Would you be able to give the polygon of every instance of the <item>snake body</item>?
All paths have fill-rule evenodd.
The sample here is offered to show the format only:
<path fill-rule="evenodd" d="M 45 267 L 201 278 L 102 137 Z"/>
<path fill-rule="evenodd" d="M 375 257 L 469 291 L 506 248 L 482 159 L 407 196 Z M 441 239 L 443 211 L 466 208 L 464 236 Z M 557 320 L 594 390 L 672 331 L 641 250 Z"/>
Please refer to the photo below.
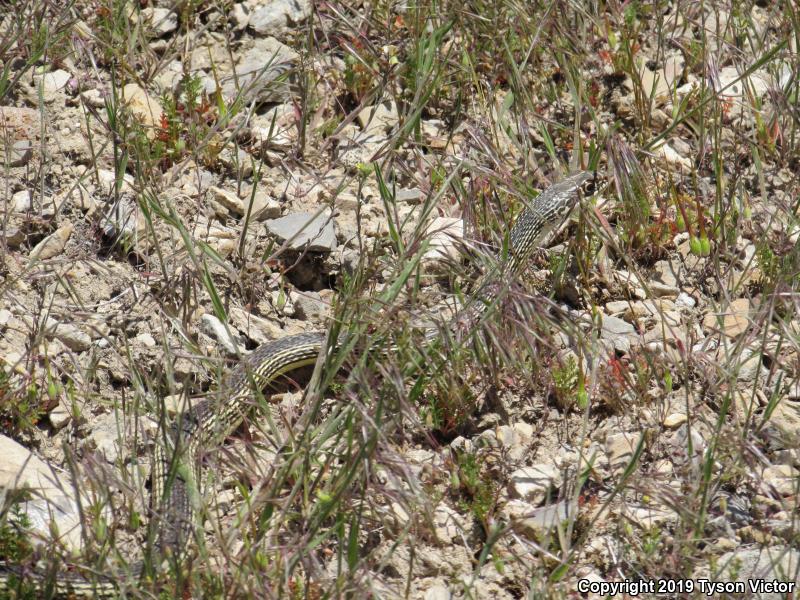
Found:
<path fill-rule="evenodd" d="M 156 546 L 160 556 L 171 556 L 180 561 L 187 551 L 197 523 L 199 485 L 202 466 L 201 456 L 222 443 L 240 424 L 253 405 L 253 389 L 264 389 L 279 377 L 316 361 L 325 343 L 325 333 L 313 332 L 294 335 L 261 345 L 241 362 L 229 375 L 220 389 L 228 395 L 222 403 L 206 399 L 186 413 L 163 443 L 157 443 L 152 468 L 151 506 L 158 532 Z M 532 250 L 548 233 L 566 220 L 582 198 L 594 192 L 595 174 L 581 170 L 551 186 L 528 203 L 509 234 L 509 255 L 502 269 L 512 277 L 524 266 Z M 51 581 L 51 591 L 56 595 L 103 597 L 116 594 L 116 589 L 111 581 L 94 582 L 73 577 Z M 24 575 L 4 564 L 5 574 L 0 569 L 0 592 L 6 589 L 9 574 L 25 579 Z M 477 306 L 484 305 L 492 298 L 478 298 Z"/>

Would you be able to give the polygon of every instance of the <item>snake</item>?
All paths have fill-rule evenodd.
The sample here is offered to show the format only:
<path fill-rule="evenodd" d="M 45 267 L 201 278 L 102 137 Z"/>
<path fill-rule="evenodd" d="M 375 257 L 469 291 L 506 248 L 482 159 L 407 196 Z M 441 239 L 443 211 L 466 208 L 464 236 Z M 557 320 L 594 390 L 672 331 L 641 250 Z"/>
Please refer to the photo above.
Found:
<path fill-rule="evenodd" d="M 207 397 L 184 413 L 171 428 L 165 428 L 164 443 L 156 443 L 151 469 L 150 506 L 157 533 L 155 555 L 181 561 L 186 557 L 198 520 L 200 486 L 203 466 L 202 456 L 222 444 L 237 429 L 253 407 L 254 390 L 264 390 L 279 378 L 316 362 L 326 344 L 326 333 L 320 331 L 295 334 L 262 344 L 240 361 L 224 380 L 221 387 L 223 402 Z M 547 188 L 528 202 L 516 220 L 509 234 L 507 255 L 499 267 L 512 278 L 523 269 L 532 251 L 550 232 L 564 224 L 583 198 L 591 197 L 597 187 L 597 172 L 579 170 Z M 118 593 L 113 577 L 84 577 L 78 574 L 60 575 L 51 581 L 6 563 L 0 565 L 0 593 L 8 594 L 22 583 L 28 588 L 43 589 L 47 586 L 48 594 L 57 597 L 113 597 Z M 493 300 L 492 292 L 478 292 L 472 297 L 474 312 L 479 312 Z M 425 343 L 437 336 L 437 328 L 426 333 Z M 132 571 L 145 571 L 141 563 L 135 563 Z"/>

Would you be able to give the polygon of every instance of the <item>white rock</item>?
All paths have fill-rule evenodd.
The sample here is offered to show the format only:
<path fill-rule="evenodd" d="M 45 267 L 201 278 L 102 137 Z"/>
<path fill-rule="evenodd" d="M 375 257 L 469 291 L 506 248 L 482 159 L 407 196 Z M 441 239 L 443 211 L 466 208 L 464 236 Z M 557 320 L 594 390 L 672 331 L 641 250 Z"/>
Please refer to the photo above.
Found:
<path fill-rule="evenodd" d="M 59 69 L 40 76 L 34 77 L 34 81 L 42 86 L 44 99 L 46 103 L 50 103 L 58 98 L 59 93 L 64 89 L 71 78 L 71 74 L 63 70 Z"/>
<path fill-rule="evenodd" d="M 429 245 L 421 261 L 430 265 L 447 265 L 450 261 L 457 260 L 459 256 L 458 243 L 463 240 L 464 228 L 462 218 L 436 217 L 427 228 Z"/>
<path fill-rule="evenodd" d="M 200 319 L 200 329 L 215 339 L 222 345 L 228 354 L 237 354 L 245 350 L 245 346 L 244 341 L 235 335 L 231 327 L 227 327 L 215 316 L 206 312 Z"/>
<path fill-rule="evenodd" d="M 249 19 L 249 25 L 260 35 L 278 35 L 289 31 L 297 24 L 305 20 L 311 15 L 312 8 L 310 0 L 269 0 L 254 10 Z"/>
<path fill-rule="evenodd" d="M 552 496 L 562 482 L 561 472 L 554 464 L 541 463 L 515 470 L 511 475 L 509 483 L 509 492 L 513 497 L 525 500 L 537 506 L 548 498 L 548 494 Z"/>
<path fill-rule="evenodd" d="M 329 210 L 324 210 L 318 213 L 305 212 L 293 213 L 277 219 L 269 220 L 265 222 L 269 232 L 283 242 L 288 240 L 288 247 L 293 250 L 326 251 L 332 251 L 336 249 L 337 245 L 332 216 Z"/>
<path fill-rule="evenodd" d="M 178 19 L 175 11 L 167 8 L 159 7 L 147 7 L 141 10 L 141 16 L 148 28 L 155 36 L 160 37 L 164 36 L 176 30 L 178 26 Z"/>
<path fill-rule="evenodd" d="M 38 243 L 29 254 L 31 260 L 45 260 L 56 256 L 62 252 L 73 231 L 72 223 L 66 222 L 61 227 Z"/>
<path fill-rule="evenodd" d="M 684 292 L 680 292 L 678 296 L 675 301 L 675 306 L 678 308 L 684 308 L 688 309 L 692 308 L 697 304 L 694 298 L 688 294 Z"/>
<path fill-rule="evenodd" d="M 58 472 L 15 441 L 0 435 L 0 481 L 1 490 L 17 490 L 26 488 L 30 490 L 31 499 L 21 503 L 21 507 L 31 522 L 31 529 L 37 537 L 32 540 L 37 543 L 51 539 L 51 522 L 59 532 L 59 541 L 65 544 L 74 551 L 79 551 L 81 547 L 81 538 L 80 515 L 77 502 L 72 494 L 74 487 L 65 475 Z"/>

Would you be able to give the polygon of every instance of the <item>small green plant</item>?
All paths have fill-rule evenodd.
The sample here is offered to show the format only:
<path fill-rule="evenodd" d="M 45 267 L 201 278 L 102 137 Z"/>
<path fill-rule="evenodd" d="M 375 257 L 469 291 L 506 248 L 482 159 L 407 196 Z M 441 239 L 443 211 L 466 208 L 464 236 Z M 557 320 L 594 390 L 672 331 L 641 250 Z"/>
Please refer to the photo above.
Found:
<path fill-rule="evenodd" d="M 552 371 L 553 382 L 555 395 L 559 405 L 566 407 L 571 406 L 578 386 L 580 373 L 575 356 L 570 355 L 563 365 L 554 367 Z"/>
<path fill-rule="evenodd" d="M 10 563 L 18 563 L 30 556 L 33 550 L 27 531 L 31 526 L 31 522 L 27 514 L 19 503 L 13 503 L 10 508 L 5 521 L 0 523 L 0 559 Z"/>
<path fill-rule="evenodd" d="M 22 378 L 15 377 L 2 366 L 0 366 L 0 431 L 8 436 L 21 441 L 26 441 L 31 438 L 40 419 L 44 412 L 42 404 L 42 395 L 39 386 L 32 380 L 26 384 Z"/>
<path fill-rule="evenodd" d="M 497 483 L 483 472 L 481 463 L 475 454 L 463 453 L 458 456 L 456 470 L 453 474 L 453 486 L 460 496 L 459 503 L 461 510 L 470 512 L 476 520 L 485 526 L 495 507 L 497 495 Z"/>

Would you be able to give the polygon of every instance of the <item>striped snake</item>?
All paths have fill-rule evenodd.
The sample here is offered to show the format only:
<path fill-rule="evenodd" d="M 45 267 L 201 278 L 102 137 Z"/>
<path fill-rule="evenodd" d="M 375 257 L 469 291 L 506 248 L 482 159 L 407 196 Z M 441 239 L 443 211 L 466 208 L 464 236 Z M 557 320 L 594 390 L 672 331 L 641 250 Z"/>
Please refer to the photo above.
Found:
<path fill-rule="evenodd" d="M 221 389 L 231 394 L 221 406 L 207 398 L 185 413 L 164 444 L 157 443 L 152 468 L 151 507 L 157 530 L 156 556 L 181 560 L 185 557 L 198 520 L 199 490 L 203 454 L 218 446 L 235 431 L 251 408 L 254 388 L 263 389 L 280 377 L 301 367 L 315 363 L 325 343 L 325 334 L 320 332 L 293 335 L 261 345 L 236 367 L 226 379 Z M 517 274 L 526 262 L 533 248 L 551 231 L 564 223 L 582 198 L 592 194 L 596 186 L 596 174 L 582 170 L 548 188 L 529 203 L 517 220 L 510 233 L 508 256 L 502 270 L 511 276 Z M 71 575 L 46 584 L 53 596 L 90 597 L 114 596 L 117 592 L 112 578 L 90 580 Z M 12 593 L 9 576 L 19 585 L 20 580 L 35 587 L 45 585 L 45 579 L 7 565 L 0 565 L 0 593 Z M 471 305 L 479 312 L 493 299 L 479 290 Z M 436 337 L 437 330 L 428 330 L 426 342 Z M 143 570 L 140 564 L 134 566 L 134 570 Z"/>

